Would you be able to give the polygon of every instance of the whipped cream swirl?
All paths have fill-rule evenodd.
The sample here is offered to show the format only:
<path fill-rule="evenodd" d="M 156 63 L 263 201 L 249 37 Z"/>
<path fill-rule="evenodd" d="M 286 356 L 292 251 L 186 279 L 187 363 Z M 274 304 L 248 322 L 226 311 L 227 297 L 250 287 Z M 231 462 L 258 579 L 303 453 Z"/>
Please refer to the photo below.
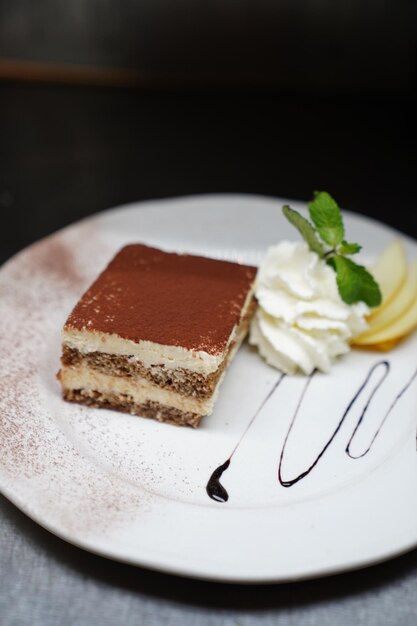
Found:
<path fill-rule="evenodd" d="M 324 372 L 329 372 L 333 358 L 348 353 L 350 340 L 367 328 L 365 317 L 369 312 L 368 306 L 362 302 L 352 305 L 345 304 L 339 294 L 336 281 L 336 274 L 330 266 L 315 253 L 310 251 L 305 242 L 295 243 L 284 241 L 268 250 L 261 264 L 256 278 L 255 291 L 259 306 L 252 321 L 249 340 L 251 344 L 257 346 L 261 354 L 269 364 L 288 374 L 293 374 L 300 370 L 308 375 L 316 368 Z"/>

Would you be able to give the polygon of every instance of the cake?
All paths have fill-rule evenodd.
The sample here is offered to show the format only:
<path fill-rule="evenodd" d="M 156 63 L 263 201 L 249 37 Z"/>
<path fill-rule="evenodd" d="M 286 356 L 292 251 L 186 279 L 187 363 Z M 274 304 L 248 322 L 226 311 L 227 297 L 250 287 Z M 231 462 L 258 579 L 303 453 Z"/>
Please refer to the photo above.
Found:
<path fill-rule="evenodd" d="M 257 269 L 246 265 L 185 254 L 168 253 L 139 243 L 122 248 L 76 305 L 65 323 L 62 338 L 62 366 L 58 375 L 64 399 L 91 406 L 109 408 L 180 425 L 198 426 L 202 417 L 211 413 L 225 371 L 246 335 L 255 306 L 252 289 Z"/>

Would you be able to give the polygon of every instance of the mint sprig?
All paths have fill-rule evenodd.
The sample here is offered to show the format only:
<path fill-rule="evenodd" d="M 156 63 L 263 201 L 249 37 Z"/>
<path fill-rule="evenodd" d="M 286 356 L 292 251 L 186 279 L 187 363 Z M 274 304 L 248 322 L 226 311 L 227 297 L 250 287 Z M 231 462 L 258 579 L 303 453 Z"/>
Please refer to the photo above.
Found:
<path fill-rule="evenodd" d="M 336 280 L 340 296 L 349 305 L 362 301 L 371 307 L 379 306 L 383 298 L 378 284 L 370 273 L 363 266 L 356 263 L 348 257 L 358 253 L 362 249 L 358 243 L 349 243 L 344 239 L 345 231 L 342 214 L 337 202 L 325 191 L 315 191 L 313 200 L 308 203 L 309 214 L 313 224 L 296 211 L 287 206 L 283 206 L 283 212 L 285 216 L 298 230 L 308 245 L 311 251 L 315 252 L 320 258 L 325 259 L 328 264 L 336 273 Z"/>

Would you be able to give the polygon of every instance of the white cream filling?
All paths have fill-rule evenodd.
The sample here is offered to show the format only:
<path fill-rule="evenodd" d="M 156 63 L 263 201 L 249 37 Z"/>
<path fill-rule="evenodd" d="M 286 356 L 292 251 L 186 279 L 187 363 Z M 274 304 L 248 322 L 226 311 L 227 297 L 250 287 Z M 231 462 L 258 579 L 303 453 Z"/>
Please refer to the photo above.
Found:
<path fill-rule="evenodd" d="M 98 352 L 121 356 L 127 356 L 138 360 L 146 367 L 153 365 L 162 365 L 167 368 L 184 368 L 194 372 L 208 374 L 216 371 L 223 359 L 224 353 L 213 355 L 203 351 L 195 351 L 176 346 L 162 345 L 148 341 L 141 341 L 137 343 L 131 340 L 121 338 L 116 334 L 111 334 L 95 331 L 68 329 L 64 329 L 62 337 L 63 346 L 78 350 L 81 353 Z"/>

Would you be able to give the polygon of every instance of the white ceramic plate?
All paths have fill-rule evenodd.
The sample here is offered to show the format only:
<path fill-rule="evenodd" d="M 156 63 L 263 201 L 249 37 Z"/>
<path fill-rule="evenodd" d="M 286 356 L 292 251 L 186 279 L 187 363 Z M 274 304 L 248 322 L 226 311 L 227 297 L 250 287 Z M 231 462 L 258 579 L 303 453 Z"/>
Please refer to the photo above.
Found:
<path fill-rule="evenodd" d="M 416 427 L 417 383 L 412 383 L 394 405 L 367 454 L 363 455 L 395 399 L 405 387 L 417 367 L 417 335 L 387 355 L 390 370 L 379 354 L 355 351 L 336 364 L 330 375 L 314 375 L 287 441 L 282 466 L 282 481 L 290 482 L 312 465 L 340 422 L 347 407 L 375 365 L 373 373 L 313 471 L 291 487 L 281 486 L 277 472 L 284 441 L 307 380 L 303 377 L 284 378 L 247 431 L 252 417 L 278 379 L 278 373 L 264 364 L 256 353 L 244 345 L 227 373 L 214 414 L 196 431 L 109 411 L 91 409 L 62 402 L 55 374 L 59 366 L 60 330 L 72 306 L 110 257 L 126 242 L 144 242 L 170 250 L 191 252 L 257 264 L 268 245 L 297 235 L 281 216 L 281 200 L 246 196 L 208 196 L 132 205 L 106 212 L 68 228 L 24 250 L 0 270 L 0 488 L 7 497 L 37 522 L 67 541 L 107 557 L 178 574 L 223 581 L 255 582 L 292 580 L 331 573 L 369 564 L 398 554 L 417 545 L 417 488 Z M 346 214 L 348 238 L 364 243 L 371 259 L 397 234 L 370 220 Z M 239 442 L 230 466 L 220 479 L 230 498 L 221 504 L 207 497 L 206 484 L 213 470 L 226 460 Z M 353 439 L 349 455 L 344 451 L 366 403 L 372 397 L 369 407 Z M 411 258 L 417 255 L 417 244 L 404 238 Z"/>

